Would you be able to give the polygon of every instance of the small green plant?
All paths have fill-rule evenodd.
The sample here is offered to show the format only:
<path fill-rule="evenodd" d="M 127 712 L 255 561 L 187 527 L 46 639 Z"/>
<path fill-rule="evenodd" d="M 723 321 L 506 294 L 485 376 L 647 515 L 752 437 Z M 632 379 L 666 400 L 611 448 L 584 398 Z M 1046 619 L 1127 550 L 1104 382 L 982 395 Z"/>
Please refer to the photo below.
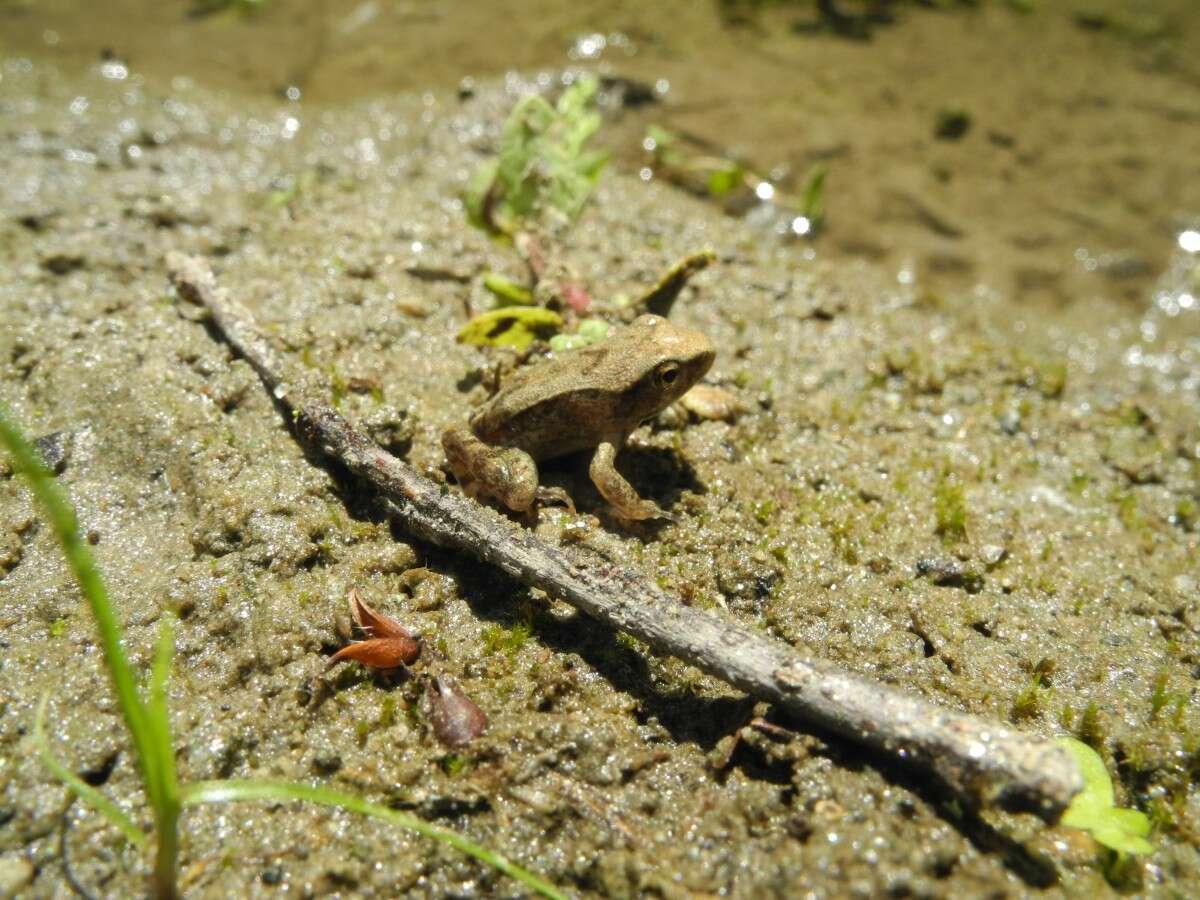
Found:
<path fill-rule="evenodd" d="M 824 212 L 822 199 L 828 168 L 822 164 L 815 164 L 809 172 L 802 191 L 800 210 L 803 217 L 809 222 L 809 233 L 814 233 L 822 226 L 824 219 Z"/>
<path fill-rule="evenodd" d="M 943 478 L 936 487 L 934 500 L 936 525 L 935 530 L 945 544 L 949 545 L 961 542 L 966 539 L 966 522 L 967 512 L 964 489 L 960 483 L 950 478 Z"/>
<path fill-rule="evenodd" d="M 1099 714 L 1099 708 L 1095 701 L 1089 701 L 1080 718 L 1077 731 L 1080 740 L 1094 748 L 1102 747 L 1107 735 Z"/>
<path fill-rule="evenodd" d="M 1010 718 L 1015 721 L 1036 717 L 1040 713 L 1043 696 L 1049 692 L 1042 685 L 1044 674 L 1036 670 L 1029 682 L 1017 695 L 1014 699 L 1010 711 Z"/>
<path fill-rule="evenodd" d="M 1061 824 L 1086 831 L 1100 844 L 1114 851 L 1120 856 L 1128 854 L 1147 854 L 1153 852 L 1153 846 L 1146 838 L 1150 831 L 1150 822 L 1147 816 L 1139 810 L 1116 807 L 1112 782 L 1100 756 L 1087 744 L 1068 736 L 1060 736 L 1055 743 L 1070 753 L 1079 770 L 1084 783 L 1083 790 L 1073 799 L 1061 820 Z"/>
<path fill-rule="evenodd" d="M 554 107 L 538 94 L 527 97 L 517 103 L 503 126 L 497 157 L 484 163 L 471 179 L 463 196 L 469 223 L 488 232 L 510 235 L 547 214 L 555 214 L 570 223 L 578 217 L 608 160 L 608 153 L 588 148 L 588 143 L 600 127 L 601 117 L 592 104 L 599 85 L 596 78 L 585 75 L 564 90 Z"/>
<path fill-rule="evenodd" d="M 92 613 L 120 710 L 131 737 L 144 790 L 154 816 L 154 845 L 153 894 L 160 898 L 177 898 L 180 816 L 185 807 L 199 804 L 258 800 L 299 801 L 334 807 L 384 820 L 457 849 L 514 878 L 545 897 L 565 898 L 556 888 L 498 854 L 454 832 L 430 824 L 413 815 L 374 804 L 360 797 L 319 786 L 251 779 L 179 783 L 166 701 L 174 637 L 171 617 L 163 617 L 146 692 L 140 690 L 122 644 L 122 633 L 98 567 L 81 537 L 73 507 L 17 428 L 0 412 L 0 443 L 10 452 L 14 471 L 25 475 L 62 546 L 68 563 Z M 139 848 L 148 848 L 152 840 L 113 801 L 77 776 L 54 757 L 44 728 L 48 695 L 40 702 L 34 725 L 35 746 L 44 765 L 70 791 L 102 814 L 126 839 Z"/>

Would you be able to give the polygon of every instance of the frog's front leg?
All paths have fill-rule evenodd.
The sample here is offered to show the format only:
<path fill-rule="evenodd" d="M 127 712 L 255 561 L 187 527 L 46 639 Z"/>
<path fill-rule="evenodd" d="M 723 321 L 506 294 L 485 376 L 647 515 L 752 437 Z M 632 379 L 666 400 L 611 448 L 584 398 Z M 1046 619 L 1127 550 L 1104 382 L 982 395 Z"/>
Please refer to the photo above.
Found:
<path fill-rule="evenodd" d="M 641 498 L 633 487 L 615 468 L 615 459 L 621 442 L 603 441 L 597 445 L 589 467 L 589 475 L 599 492 L 613 508 L 619 518 L 627 520 L 642 520 L 656 518 L 673 520 L 672 516 L 661 509 L 654 502 Z"/>
<path fill-rule="evenodd" d="M 560 488 L 540 488 L 538 472 L 534 458 L 519 448 L 492 446 L 480 440 L 466 426 L 447 427 L 442 433 L 442 444 L 451 470 L 467 495 L 473 497 L 480 495 L 491 497 L 514 512 L 526 513 L 531 510 L 535 501 L 562 503 L 574 511 L 572 499 Z"/>

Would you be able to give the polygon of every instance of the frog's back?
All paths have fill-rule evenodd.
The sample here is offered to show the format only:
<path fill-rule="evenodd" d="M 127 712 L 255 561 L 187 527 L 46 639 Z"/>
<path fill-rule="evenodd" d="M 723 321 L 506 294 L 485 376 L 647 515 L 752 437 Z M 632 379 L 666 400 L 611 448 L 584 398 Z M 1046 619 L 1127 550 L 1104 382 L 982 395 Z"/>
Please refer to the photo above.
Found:
<path fill-rule="evenodd" d="M 620 410 L 621 389 L 606 377 L 605 366 L 610 354 L 602 345 L 594 345 L 530 367 L 517 372 L 495 397 L 473 415 L 470 422 L 471 430 L 486 443 L 521 448 L 538 461 L 594 447 L 599 441 L 621 431 Z"/>
<path fill-rule="evenodd" d="M 658 316 L 643 315 L 618 334 L 590 346 L 530 366 L 513 375 L 497 395 L 471 418 L 471 430 L 485 443 L 519 448 L 539 460 L 593 447 L 604 441 L 620 444 L 632 430 L 676 400 L 703 376 L 713 361 L 714 349 L 710 341 L 698 332 L 676 328 Z"/>

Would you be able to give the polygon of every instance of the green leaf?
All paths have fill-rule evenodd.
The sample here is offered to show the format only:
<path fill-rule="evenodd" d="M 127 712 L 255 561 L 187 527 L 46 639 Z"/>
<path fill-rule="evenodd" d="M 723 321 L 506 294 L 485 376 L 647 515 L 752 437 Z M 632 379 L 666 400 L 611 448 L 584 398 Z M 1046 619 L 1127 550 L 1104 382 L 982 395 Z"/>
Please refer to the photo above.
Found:
<path fill-rule="evenodd" d="M 1084 783 L 1084 787 L 1070 805 L 1067 815 L 1077 808 L 1112 807 L 1114 803 L 1114 794 L 1110 777 L 1100 756 L 1088 745 L 1072 737 L 1062 735 L 1055 741 L 1058 745 L 1069 752 L 1076 764 Z"/>
<path fill-rule="evenodd" d="M 1130 832 L 1121 824 L 1117 822 L 1101 821 L 1089 830 L 1093 838 L 1102 845 L 1119 853 L 1145 855 L 1153 852 L 1154 846 L 1146 839 Z M 1121 810 L 1112 809 L 1108 812 L 1117 812 Z M 1122 810 L 1129 813 L 1133 810 Z"/>
<path fill-rule="evenodd" d="M 133 672 L 122 646 L 122 632 L 97 565 L 80 534 L 75 512 L 53 475 L 49 472 L 15 425 L 0 410 L 0 440 L 12 457 L 14 470 L 27 478 L 31 490 L 42 506 L 46 516 L 61 545 L 69 567 L 90 607 L 121 712 L 134 741 L 145 787 L 153 805 L 158 808 L 160 782 L 154 767 L 153 733 L 147 721 L 147 712 L 138 691 Z"/>
<path fill-rule="evenodd" d="M 492 310 L 481 314 L 468 321 L 458 333 L 458 340 L 464 343 L 480 345 L 509 346 L 519 349 L 527 347 L 537 338 L 557 331 L 563 324 L 560 316 L 555 312 L 539 307 L 521 307 L 517 306 Z"/>
<path fill-rule="evenodd" d="M 487 214 L 488 196 L 496 179 L 499 163 L 497 159 L 484 161 L 471 178 L 463 192 L 463 201 L 469 224 L 482 230 L 490 230 L 491 226 Z"/>
<path fill-rule="evenodd" d="M 818 227 L 823 218 L 823 208 L 822 199 L 827 170 L 824 165 L 816 164 L 810 171 L 805 184 L 802 197 L 801 212 L 809 221 L 814 229 Z"/>
<path fill-rule="evenodd" d="M 498 308 L 516 305 L 532 305 L 534 301 L 533 293 L 527 288 L 497 273 L 487 272 L 482 276 L 483 286 L 495 296 Z"/>
<path fill-rule="evenodd" d="M 550 349 L 555 352 L 560 352 L 578 349 L 608 337 L 609 325 L 601 319 L 585 319 L 580 323 L 576 332 L 571 334 L 557 334 L 550 338 L 549 343 Z"/>
<path fill-rule="evenodd" d="M 1153 846 L 1146 838 L 1150 831 L 1150 820 L 1140 811 L 1114 806 L 1114 793 L 1111 779 L 1101 757 L 1090 746 L 1072 737 L 1061 736 L 1055 742 L 1070 753 L 1084 782 L 1083 790 L 1074 798 L 1061 819 L 1061 824 L 1087 831 L 1098 843 L 1119 853 L 1146 854 L 1153 852 Z"/>
<path fill-rule="evenodd" d="M 744 171 L 740 165 L 730 162 L 729 164 L 713 172 L 709 176 L 707 183 L 708 192 L 715 197 L 723 196 L 743 184 L 744 180 Z"/>

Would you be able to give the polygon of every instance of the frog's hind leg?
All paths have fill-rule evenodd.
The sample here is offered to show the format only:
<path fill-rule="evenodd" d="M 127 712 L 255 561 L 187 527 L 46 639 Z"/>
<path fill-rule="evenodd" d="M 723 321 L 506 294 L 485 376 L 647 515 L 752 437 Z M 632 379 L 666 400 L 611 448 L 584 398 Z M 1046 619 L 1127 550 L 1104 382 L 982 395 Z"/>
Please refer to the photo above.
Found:
<path fill-rule="evenodd" d="M 473 497 L 484 495 L 492 498 L 514 512 L 524 513 L 530 511 L 539 492 L 537 468 L 532 456 L 517 448 L 491 446 L 478 439 L 467 427 L 453 426 L 443 430 L 442 442 L 448 465 L 467 495 Z"/>
<path fill-rule="evenodd" d="M 627 520 L 665 519 L 674 521 L 673 517 L 652 501 L 642 498 L 633 487 L 615 468 L 615 459 L 619 444 L 605 440 L 598 444 L 589 467 L 589 475 L 599 492 L 612 507 L 619 518 Z"/>

